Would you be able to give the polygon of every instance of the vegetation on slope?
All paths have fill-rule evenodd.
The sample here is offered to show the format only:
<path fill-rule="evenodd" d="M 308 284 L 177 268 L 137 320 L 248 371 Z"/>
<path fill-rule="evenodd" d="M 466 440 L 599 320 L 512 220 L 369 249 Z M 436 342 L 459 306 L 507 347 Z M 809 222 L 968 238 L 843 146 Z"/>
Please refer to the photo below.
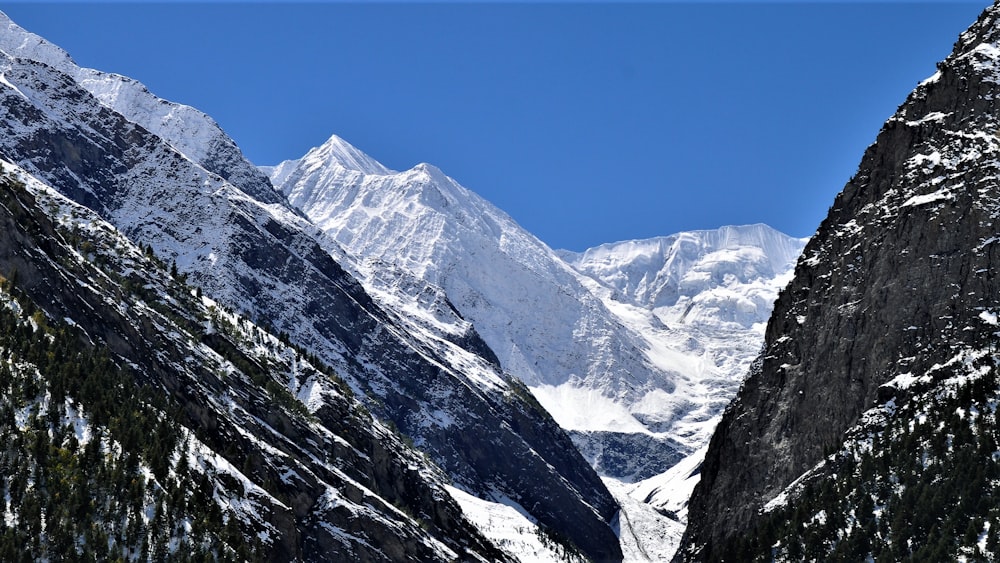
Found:
<path fill-rule="evenodd" d="M 1000 429 L 996 414 L 1000 388 L 994 357 L 988 352 L 965 350 L 951 363 L 898 389 L 892 386 L 883 387 L 884 403 L 868 413 L 862 424 L 851 431 L 843 448 L 827 457 L 823 464 L 787 492 L 787 502 L 774 502 L 755 530 L 734 544 L 727 555 L 745 561 L 898 561 L 995 560 L 1000 554 Z"/>

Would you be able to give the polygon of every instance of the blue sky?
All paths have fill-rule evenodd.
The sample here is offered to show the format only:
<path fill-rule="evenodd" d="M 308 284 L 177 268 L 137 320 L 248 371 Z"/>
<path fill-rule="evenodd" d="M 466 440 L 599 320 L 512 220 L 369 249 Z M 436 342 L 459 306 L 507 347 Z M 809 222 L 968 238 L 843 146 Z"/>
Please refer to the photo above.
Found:
<path fill-rule="evenodd" d="M 6 4 L 2 9 L 18 24 L 65 48 L 79 64 L 135 77 L 161 97 L 192 105 L 212 115 L 256 164 L 271 164 L 298 157 L 336 133 L 391 168 L 404 169 L 428 161 L 501 208 L 552 247 L 579 250 L 605 242 L 670 234 L 683 230 L 763 222 L 795 236 L 811 235 L 882 125 L 919 81 L 932 74 L 957 37 L 990 2 L 707 3 L 340 3 Z"/>

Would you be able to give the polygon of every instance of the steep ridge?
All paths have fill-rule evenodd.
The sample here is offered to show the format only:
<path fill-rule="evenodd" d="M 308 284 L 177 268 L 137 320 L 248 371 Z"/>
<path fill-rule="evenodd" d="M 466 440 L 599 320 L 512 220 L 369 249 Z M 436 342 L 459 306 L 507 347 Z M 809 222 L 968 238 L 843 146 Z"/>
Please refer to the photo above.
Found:
<path fill-rule="evenodd" d="M 2 349 L 4 458 L 0 481 L 14 499 L 0 528 L 4 560 L 127 557 L 129 552 L 157 557 L 274 560 L 492 560 L 506 556 L 478 534 L 447 494 L 445 474 L 422 463 L 422 456 L 365 411 L 338 377 L 313 359 L 191 290 L 147 250 L 140 249 L 85 207 L 76 205 L 7 162 L 0 180 L 0 280 L 0 317 L 19 321 L 41 351 L 6 344 L 17 331 L 5 331 Z M 50 461 L 42 448 L 18 452 L 18 444 L 40 440 L 39 431 L 49 433 L 58 462 Z M 59 505 L 59 495 L 72 504 L 65 512 Z M 32 513 L 29 498 L 37 499 L 40 509 Z"/>
<path fill-rule="evenodd" d="M 280 204 L 283 200 L 263 174 L 245 158 L 237 146 L 210 117 L 192 107 L 166 101 L 154 95 L 142 84 L 128 77 L 78 66 L 64 50 L 40 37 L 19 27 L 0 11 L 0 50 L 12 55 L 40 62 L 70 77 L 106 106 L 163 139 L 207 170 L 222 177 L 259 201 Z"/>
<path fill-rule="evenodd" d="M 678 559 L 696 561 L 765 557 L 792 560 L 808 558 L 947 560 L 996 557 L 996 482 L 995 410 L 997 402 L 996 356 L 998 175 L 998 94 L 1000 90 L 1000 7 L 993 5 L 959 39 L 952 54 L 907 99 L 885 125 L 800 258 L 793 281 L 780 296 L 767 329 L 765 348 L 712 438 L 689 509 L 689 526 Z"/>
<path fill-rule="evenodd" d="M 608 525 L 618 506 L 565 436 L 519 383 L 502 374 L 485 354 L 470 354 L 467 349 L 488 349 L 472 331 L 453 341 L 410 330 L 381 308 L 334 258 L 338 251 L 323 235 L 282 201 L 274 202 L 259 183 L 235 185 L 206 167 L 214 163 L 211 151 L 194 154 L 208 161 L 205 167 L 183 151 L 183 128 L 163 126 L 155 112 L 139 111 L 134 123 L 113 109 L 114 100 L 97 99 L 72 67 L 66 72 L 30 57 L 37 52 L 32 41 L 18 40 L 19 28 L 7 26 L 0 62 L 3 79 L 0 83 L 0 153 L 70 198 L 98 212 L 133 240 L 176 263 L 178 269 L 214 299 L 283 334 L 337 370 L 376 417 L 388 420 L 440 463 L 458 486 L 480 495 L 502 497 L 523 507 L 539 525 L 596 560 L 620 560 L 617 540 Z M 148 98 L 132 95 L 116 99 L 137 99 L 144 108 Z"/>
<path fill-rule="evenodd" d="M 363 285 L 388 309 L 442 334 L 457 334 L 468 322 L 490 347 L 502 367 L 525 382 L 541 403 L 570 434 L 587 459 L 605 476 L 630 481 L 656 475 L 705 444 L 718 417 L 759 347 L 769 307 L 803 243 L 763 226 L 740 227 L 601 247 L 582 254 L 554 252 L 499 210 L 434 167 L 423 163 L 405 172 L 393 172 L 335 136 L 300 159 L 265 168 L 278 189 L 355 259 Z M 627 275 L 654 280 L 661 294 L 673 290 L 677 297 L 668 305 L 637 295 Z"/>

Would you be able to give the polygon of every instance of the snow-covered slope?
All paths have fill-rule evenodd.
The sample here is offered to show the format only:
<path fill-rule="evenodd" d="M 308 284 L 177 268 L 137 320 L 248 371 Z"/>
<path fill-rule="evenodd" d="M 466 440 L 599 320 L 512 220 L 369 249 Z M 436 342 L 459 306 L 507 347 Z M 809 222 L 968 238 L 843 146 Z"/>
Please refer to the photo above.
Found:
<path fill-rule="evenodd" d="M 688 232 L 653 239 L 606 244 L 581 253 L 559 252 L 564 259 L 595 282 L 589 287 L 623 323 L 637 333 L 646 335 L 659 366 L 680 366 L 676 395 L 690 401 L 688 413 L 670 426 L 669 438 L 684 446 L 677 449 L 686 455 L 663 474 L 637 474 L 642 480 L 632 484 L 616 484 L 606 480 L 622 507 L 621 522 L 631 518 L 632 526 L 622 528 L 622 545 L 628 561 L 658 561 L 673 555 L 686 524 L 688 499 L 700 476 L 699 468 L 709 439 L 726 405 L 735 395 L 763 341 L 765 325 L 779 291 L 791 280 L 793 266 L 807 240 L 787 236 L 764 225 L 722 227 L 716 230 Z M 594 442 L 577 437 L 576 442 L 590 458 L 616 453 L 605 445 L 604 451 L 587 451 Z M 642 416 L 646 403 L 632 408 Z M 572 398 L 566 404 L 574 409 Z"/>
<path fill-rule="evenodd" d="M 231 138 L 227 136 L 212 118 L 193 107 L 168 101 L 154 95 L 140 82 L 125 76 L 79 67 L 64 50 L 41 37 L 25 30 L 0 11 L 0 50 L 10 55 L 42 63 L 72 78 L 83 88 L 109 108 L 168 142 L 180 152 L 209 171 L 222 177 L 259 201 L 273 204 L 282 202 L 282 198 L 272 187 L 264 174 L 247 160 Z"/>
<path fill-rule="evenodd" d="M 601 381 L 608 370 L 628 370 L 638 379 L 651 377 L 635 342 L 620 336 L 621 330 L 596 299 L 583 289 L 575 273 L 538 240 L 518 227 L 507 215 L 454 182 L 433 166 L 422 164 L 406 172 L 390 173 L 380 166 L 378 175 L 352 167 L 352 162 L 320 159 L 344 142 L 335 137 L 300 160 L 276 166 L 274 179 L 291 201 L 355 257 L 373 285 L 378 283 L 373 272 L 388 265 L 442 288 L 460 313 L 475 325 L 505 367 L 531 386 L 563 383 L 572 376 L 579 380 Z M 606 355 L 603 368 L 584 358 L 566 357 L 564 350 L 588 345 L 581 337 L 589 331 L 605 330 L 610 344 L 620 348 L 614 356 Z M 608 343 L 592 343 L 590 357 L 600 354 Z"/>
<path fill-rule="evenodd" d="M 562 252 L 562 256 L 580 271 L 614 289 L 614 299 L 657 311 L 664 321 L 691 324 L 733 323 L 746 327 L 767 320 L 774 299 L 769 281 L 787 273 L 802 250 L 806 240 L 791 238 L 763 224 L 744 226 L 728 226 L 713 230 L 688 232 L 651 239 L 605 244 L 578 254 Z"/>
<path fill-rule="evenodd" d="M 680 396 L 692 402 L 684 416 L 671 424 L 672 437 L 688 447 L 688 453 L 706 444 L 717 417 L 734 394 L 762 342 L 764 328 L 778 293 L 790 279 L 795 262 L 807 239 L 792 238 L 765 225 L 748 225 L 682 233 L 650 239 L 606 244 L 581 253 L 559 252 L 568 263 L 597 283 L 588 286 L 625 325 L 648 339 L 652 361 L 661 369 L 678 371 Z M 633 409 L 651 423 L 662 424 L 645 403 Z"/>
<path fill-rule="evenodd" d="M 398 278 L 422 280 L 421 292 L 429 287 L 439 288 L 465 321 L 471 322 L 507 371 L 515 374 L 533 388 L 571 386 L 592 394 L 599 402 L 636 401 L 646 390 L 672 387 L 670 379 L 651 366 L 643 350 L 643 340 L 623 327 L 583 285 L 580 276 L 537 239 L 519 227 L 510 217 L 444 175 L 441 171 L 425 163 L 398 174 L 371 163 L 371 158 L 337 159 L 337 155 L 356 151 L 343 149 L 344 142 L 335 137 L 298 161 L 286 162 L 273 169 L 272 179 L 315 224 L 329 233 L 358 263 L 367 289 L 387 300 L 415 302 L 415 294 L 401 299 Z M 446 332 L 454 320 L 443 318 L 436 302 L 407 311 Z M 619 421 L 602 421 L 599 428 L 642 433 L 645 428 L 626 413 Z M 542 401 L 565 427 L 574 428 L 560 417 L 561 410 Z"/>
<path fill-rule="evenodd" d="M 501 211 L 426 163 L 402 172 L 393 172 L 336 137 L 297 160 L 267 168 L 276 187 L 357 261 L 365 287 L 395 311 L 405 301 L 406 315 L 445 333 L 458 320 L 441 315 L 443 298 L 481 335 L 506 370 L 523 380 L 601 473 L 625 480 L 652 476 L 705 444 L 714 420 L 738 386 L 740 377 L 760 344 L 760 326 L 802 242 L 763 226 L 731 228 L 600 247 L 582 254 L 554 252 Z M 416 289 L 438 298 L 420 307 Z"/>

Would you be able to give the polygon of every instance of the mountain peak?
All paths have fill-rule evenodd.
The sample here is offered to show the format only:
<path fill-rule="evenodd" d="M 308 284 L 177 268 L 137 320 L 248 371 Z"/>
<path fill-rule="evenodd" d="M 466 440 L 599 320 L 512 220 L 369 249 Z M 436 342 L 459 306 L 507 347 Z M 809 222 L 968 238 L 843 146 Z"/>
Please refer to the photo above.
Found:
<path fill-rule="evenodd" d="M 326 142 L 308 152 L 302 161 L 312 161 L 314 165 L 331 166 L 339 165 L 345 169 L 359 172 L 369 175 L 388 175 L 394 172 L 358 149 L 337 135 L 332 135 Z"/>
<path fill-rule="evenodd" d="M 430 175 L 439 175 L 443 176 L 445 174 L 439 168 L 433 165 L 428 163 L 422 162 L 413 167 L 412 170 L 416 172 L 421 172 Z"/>

